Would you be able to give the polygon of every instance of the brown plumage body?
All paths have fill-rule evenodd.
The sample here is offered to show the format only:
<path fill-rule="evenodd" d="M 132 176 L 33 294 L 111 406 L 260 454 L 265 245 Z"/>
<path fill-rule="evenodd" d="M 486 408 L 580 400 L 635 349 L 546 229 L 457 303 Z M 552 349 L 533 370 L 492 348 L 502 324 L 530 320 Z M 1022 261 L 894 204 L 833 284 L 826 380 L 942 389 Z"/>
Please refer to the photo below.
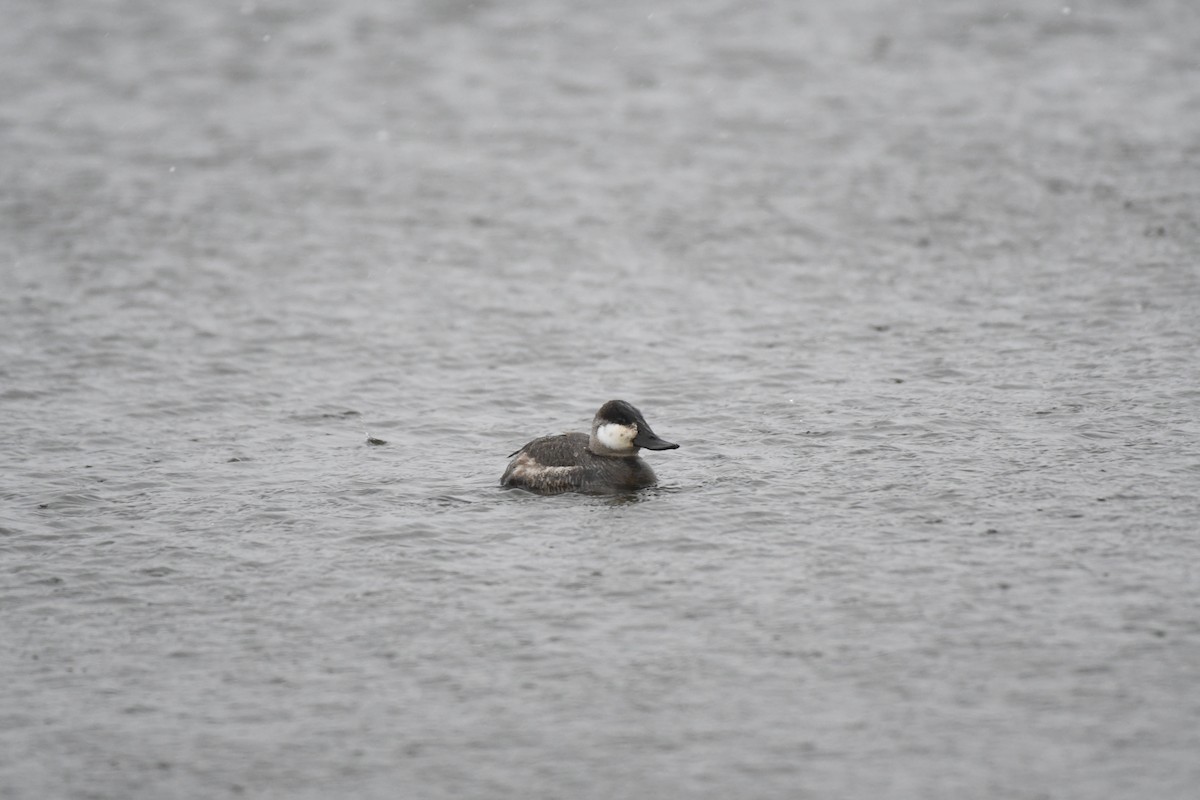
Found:
<path fill-rule="evenodd" d="M 645 461 L 637 456 L 598 456 L 588 450 L 589 435 L 582 433 L 568 433 L 534 440 L 518 451 L 506 470 L 501 480 L 502 485 L 523 488 L 548 494 L 576 491 L 591 493 L 604 493 L 634 490 L 649 487 L 656 483 L 655 473 Z"/>

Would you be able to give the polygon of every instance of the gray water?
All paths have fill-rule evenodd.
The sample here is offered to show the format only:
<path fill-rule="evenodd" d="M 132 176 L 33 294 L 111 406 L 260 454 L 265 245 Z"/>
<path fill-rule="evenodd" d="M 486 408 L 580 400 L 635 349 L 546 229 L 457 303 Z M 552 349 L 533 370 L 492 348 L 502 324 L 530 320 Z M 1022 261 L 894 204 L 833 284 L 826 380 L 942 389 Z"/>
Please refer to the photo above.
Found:
<path fill-rule="evenodd" d="M 749 3 L 353 2 L 6 2 L 0 36 L 0 790 L 2 798 L 1194 798 L 1200 779 L 1200 55 L 1200 13 L 1193 2 Z M 497 488 L 507 455 L 533 436 L 583 428 L 609 398 L 629 399 L 679 451 L 648 454 L 661 486 L 627 498 L 543 497 Z"/>

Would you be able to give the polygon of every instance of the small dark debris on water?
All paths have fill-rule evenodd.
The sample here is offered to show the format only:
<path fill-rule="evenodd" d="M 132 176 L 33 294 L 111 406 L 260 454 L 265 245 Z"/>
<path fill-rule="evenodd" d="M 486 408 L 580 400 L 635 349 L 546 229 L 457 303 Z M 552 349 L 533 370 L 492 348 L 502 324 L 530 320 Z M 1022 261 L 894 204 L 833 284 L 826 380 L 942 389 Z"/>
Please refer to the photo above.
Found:
<path fill-rule="evenodd" d="M 890 329 L 890 325 L 884 324 L 872 324 L 870 327 L 877 332 L 886 332 Z"/>
<path fill-rule="evenodd" d="M 985 535 L 994 535 L 1000 532 L 997 528 L 989 528 L 984 531 Z"/>
<path fill-rule="evenodd" d="M 246 461 L 249 459 L 245 457 L 241 457 L 235 456 L 228 459 L 226 463 L 236 463 Z"/>
<path fill-rule="evenodd" d="M 891 48 L 893 42 L 891 37 L 884 35 L 880 35 L 875 38 L 872 46 L 871 55 L 871 60 L 876 61 L 884 60 Z"/>
<path fill-rule="evenodd" d="M 367 445 L 378 446 L 386 445 L 387 441 L 368 435 L 366 439 Z"/>

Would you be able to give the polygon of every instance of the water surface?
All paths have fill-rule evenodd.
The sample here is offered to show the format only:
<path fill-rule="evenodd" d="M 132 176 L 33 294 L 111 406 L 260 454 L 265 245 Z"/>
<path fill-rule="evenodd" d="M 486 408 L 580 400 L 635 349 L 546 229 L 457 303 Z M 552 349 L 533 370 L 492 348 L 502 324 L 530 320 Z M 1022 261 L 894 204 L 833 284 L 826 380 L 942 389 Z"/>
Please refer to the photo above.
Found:
<path fill-rule="evenodd" d="M 246 797 L 595 798 L 1191 798 L 1200 779 L 1200 614 L 1198 605 L 1200 250 L 1200 19 L 1189 2 L 961 3 L 943 9 L 877 2 L 614 4 L 568 10 L 556 3 L 125 3 L 9 5 L 0 41 L 0 661 L 0 796 L 16 798 Z M 537 497 L 496 487 L 507 455 L 533 436 L 584 428 L 600 403 L 629 399 L 679 451 L 648 454 L 661 486 L 628 498 Z"/>

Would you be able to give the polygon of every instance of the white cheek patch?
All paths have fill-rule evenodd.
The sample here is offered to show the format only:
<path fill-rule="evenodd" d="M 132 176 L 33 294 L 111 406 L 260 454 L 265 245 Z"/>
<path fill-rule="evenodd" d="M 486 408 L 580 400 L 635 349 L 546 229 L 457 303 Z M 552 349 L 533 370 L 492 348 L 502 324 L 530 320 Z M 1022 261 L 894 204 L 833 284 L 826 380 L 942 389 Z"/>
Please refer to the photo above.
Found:
<path fill-rule="evenodd" d="M 633 449 L 633 440 L 637 434 L 637 424 L 623 425 L 612 423 L 607 423 L 598 427 L 596 434 L 597 440 L 606 448 L 613 451 L 625 451 Z"/>

